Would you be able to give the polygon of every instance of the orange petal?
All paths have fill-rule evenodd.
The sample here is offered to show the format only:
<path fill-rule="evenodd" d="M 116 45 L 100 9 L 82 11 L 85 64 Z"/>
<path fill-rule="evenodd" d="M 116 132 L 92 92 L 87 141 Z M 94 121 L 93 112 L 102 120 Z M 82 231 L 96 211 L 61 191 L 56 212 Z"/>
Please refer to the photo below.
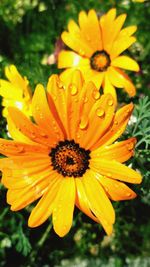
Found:
<path fill-rule="evenodd" d="M 121 182 L 111 179 L 110 178 L 99 175 L 97 178 L 100 182 L 104 188 L 106 192 L 112 200 L 117 201 L 124 200 L 128 200 L 132 199 L 136 197 L 136 193 L 129 188 L 128 186 Z"/>
<path fill-rule="evenodd" d="M 97 144 L 97 147 L 104 145 L 106 146 L 107 145 L 111 144 L 121 136 L 124 131 L 126 127 L 130 117 L 133 110 L 133 105 L 132 103 L 120 108 L 116 113 L 113 122 L 112 126 L 110 128 L 105 135 L 101 138 Z"/>
<path fill-rule="evenodd" d="M 79 126 L 80 132 L 78 131 L 77 135 L 78 133 L 79 135 L 82 130 L 83 133 L 81 142 L 83 147 L 87 149 L 91 149 L 93 150 L 96 146 L 97 148 L 97 143 L 102 136 L 106 133 L 113 119 L 114 113 L 114 101 L 111 95 L 107 94 L 106 95 L 102 95 L 100 99 L 95 103 L 90 112 L 87 118 L 87 122 L 88 124 L 86 128 L 82 127 L 82 116 L 81 119 L 81 123 Z"/>
<path fill-rule="evenodd" d="M 81 33 L 86 41 L 93 50 L 93 53 L 98 50 L 102 50 L 103 48 L 102 44 L 101 33 L 99 23 L 95 10 L 91 9 L 88 14 L 88 15 L 83 11 L 82 10 L 79 14 L 79 24 L 81 29 Z"/>
<path fill-rule="evenodd" d="M 58 58 L 58 68 L 65 68 L 74 67 L 78 68 L 77 67 L 89 65 L 89 60 L 86 58 L 84 58 L 75 53 L 76 52 L 70 51 L 66 51 L 64 50 L 60 52 Z"/>
<path fill-rule="evenodd" d="M 104 175 L 114 179 L 118 179 L 129 183 L 141 183 L 142 179 L 141 175 L 137 172 L 130 168 L 114 160 L 108 160 L 100 158 L 95 158 L 90 160 L 90 168 L 102 175 Z"/>
<path fill-rule="evenodd" d="M 74 178 L 69 178 L 62 179 L 60 188 L 57 194 L 57 196 L 54 202 L 53 217 L 53 226 L 56 233 L 61 237 L 62 237 L 68 233 L 72 225 L 73 215 L 74 208 L 75 202 L 75 183 Z"/>
<path fill-rule="evenodd" d="M 35 124 L 32 123 L 22 112 L 17 109 L 13 107 L 10 107 L 8 108 L 9 116 L 18 129 L 20 131 L 26 136 L 33 141 L 38 143 L 47 145 L 48 146 L 52 146 L 56 143 L 56 139 L 55 142 L 51 138 L 51 136 L 48 136 L 46 131 L 43 130 L 45 129 L 42 129 Z"/>
<path fill-rule="evenodd" d="M 54 201 L 56 197 L 58 191 L 62 180 L 59 175 L 57 175 L 50 185 L 47 191 L 42 197 L 38 203 L 32 211 L 29 218 L 28 223 L 29 227 L 36 227 L 40 225 L 45 222 L 52 213 L 52 212 L 54 208 Z M 51 179 L 53 178 L 52 176 Z"/>
<path fill-rule="evenodd" d="M 51 106 L 50 104 L 49 106 L 48 104 L 44 87 L 41 84 L 37 85 L 37 86 L 33 96 L 32 103 L 32 108 L 33 116 L 38 125 L 46 131 L 53 141 L 54 142 L 59 142 L 59 141 L 64 139 L 64 130 L 62 124 L 58 115 L 54 104 L 52 100 Z"/>
<path fill-rule="evenodd" d="M 76 204 L 78 208 L 93 220 L 97 222 L 99 222 L 99 221 L 92 213 L 89 207 L 88 199 L 87 198 L 83 185 L 82 180 L 80 178 L 76 178 L 75 180 L 77 192 L 76 200 Z"/>
<path fill-rule="evenodd" d="M 112 60 L 111 65 L 117 67 L 133 71 L 139 71 L 139 66 L 136 61 L 127 56 L 120 56 Z"/>
<path fill-rule="evenodd" d="M 121 162 L 121 163 L 126 161 L 132 157 L 134 153 L 134 151 L 133 150 L 136 142 L 136 138 L 131 138 L 129 139 L 124 141 L 118 142 L 114 144 L 107 146 L 100 147 L 97 149 L 91 152 L 91 158 L 98 158 L 102 157 L 105 159 L 111 160 L 115 160 Z"/>

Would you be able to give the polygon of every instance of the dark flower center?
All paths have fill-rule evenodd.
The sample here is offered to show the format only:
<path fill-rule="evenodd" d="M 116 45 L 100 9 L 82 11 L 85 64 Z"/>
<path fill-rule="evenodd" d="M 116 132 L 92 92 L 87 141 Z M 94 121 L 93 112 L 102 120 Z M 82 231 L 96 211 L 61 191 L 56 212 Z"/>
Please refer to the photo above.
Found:
<path fill-rule="evenodd" d="M 52 164 L 54 169 L 65 177 L 67 176 L 69 177 L 73 176 L 74 177 L 82 177 L 83 175 L 89 167 L 90 151 L 80 147 L 79 144 L 75 143 L 74 140 L 66 140 L 64 141 L 60 141 L 55 148 L 52 148 L 52 149 L 49 155 L 50 155 Z"/>
<path fill-rule="evenodd" d="M 103 71 L 107 70 L 107 69 L 110 65 L 110 57 L 106 51 L 103 50 L 99 51 L 93 52 L 95 53 L 91 56 L 90 61 L 91 68 L 97 71 L 103 72 Z"/>

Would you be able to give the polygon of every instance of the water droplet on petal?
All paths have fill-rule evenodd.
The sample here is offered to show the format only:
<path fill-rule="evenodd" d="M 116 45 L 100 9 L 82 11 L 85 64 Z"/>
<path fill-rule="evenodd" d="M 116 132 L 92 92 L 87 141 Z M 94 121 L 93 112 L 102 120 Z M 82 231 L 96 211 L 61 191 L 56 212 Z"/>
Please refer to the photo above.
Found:
<path fill-rule="evenodd" d="M 127 198 L 128 197 L 131 197 L 132 195 L 132 194 L 128 192 L 129 193 L 126 193 Z"/>
<path fill-rule="evenodd" d="M 88 98 L 86 96 L 84 99 L 84 103 L 87 103 L 88 102 Z"/>
<path fill-rule="evenodd" d="M 114 122 L 115 125 L 118 125 L 118 121 L 116 119 Z"/>
<path fill-rule="evenodd" d="M 113 100 L 111 99 L 108 100 L 108 105 L 111 106 L 113 105 Z"/>
<path fill-rule="evenodd" d="M 98 117 L 103 117 L 105 115 L 105 111 L 101 108 L 98 108 L 96 111 L 96 113 Z"/>
<path fill-rule="evenodd" d="M 73 95 L 73 96 L 77 94 L 78 90 L 76 85 L 75 84 L 71 84 L 69 87 L 71 91 L 71 95 Z"/>
<path fill-rule="evenodd" d="M 98 90 L 94 89 L 92 93 L 93 98 L 96 100 L 98 100 L 100 98 L 100 94 Z"/>
<path fill-rule="evenodd" d="M 85 52 L 81 49 L 79 49 L 79 54 L 82 56 L 86 55 L 85 54 Z"/>
<path fill-rule="evenodd" d="M 57 85 L 60 89 L 63 88 L 63 84 L 59 79 L 57 82 Z"/>
<path fill-rule="evenodd" d="M 107 177 L 112 177 L 111 173 L 107 173 Z"/>
<path fill-rule="evenodd" d="M 128 145 L 127 143 L 127 149 L 130 151 L 134 148 L 134 144 L 133 143 L 129 143 Z"/>
<path fill-rule="evenodd" d="M 85 129 L 88 125 L 88 118 L 86 117 L 84 118 L 82 118 L 79 126 L 81 130 L 82 128 L 82 130 Z"/>

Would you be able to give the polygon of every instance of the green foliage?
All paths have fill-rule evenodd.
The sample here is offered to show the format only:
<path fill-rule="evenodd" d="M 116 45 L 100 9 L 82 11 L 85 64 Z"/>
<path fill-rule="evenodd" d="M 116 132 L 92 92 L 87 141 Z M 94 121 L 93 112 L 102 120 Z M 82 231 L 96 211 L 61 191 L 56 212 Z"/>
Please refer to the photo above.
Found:
<path fill-rule="evenodd" d="M 68 235 L 62 239 L 57 236 L 54 232 L 49 221 L 37 228 L 31 229 L 27 227 L 27 220 L 32 207 L 30 206 L 19 212 L 11 212 L 6 201 L 6 191 L 0 184 L 0 267 L 58 267 L 62 266 L 79 267 L 100 267 L 146 267 L 150 266 L 150 222 L 149 218 L 150 200 L 150 119 L 150 82 L 149 78 L 150 68 L 149 60 L 150 48 L 149 36 L 150 22 L 150 2 L 140 3 L 136 3 L 130 0 L 101 0 L 97 1 L 91 0 L 86 1 L 80 0 L 10 0 L 0 0 L 0 76 L 4 78 L 4 67 L 9 64 L 14 63 L 23 75 L 28 77 L 33 91 L 37 83 L 41 83 L 46 85 L 48 78 L 51 73 L 58 73 L 56 65 L 47 66 L 47 59 L 49 55 L 54 53 L 55 43 L 60 37 L 61 32 L 66 29 L 68 21 L 72 18 L 77 21 L 78 14 L 80 10 L 96 9 L 99 15 L 102 14 L 112 7 L 117 7 L 118 14 L 126 12 L 128 16 L 126 21 L 126 25 L 130 25 L 134 24 L 138 25 L 137 38 L 137 42 L 130 48 L 128 53 L 139 62 L 141 69 L 139 73 L 129 73 L 137 89 L 137 95 L 132 100 L 135 106 L 134 112 L 123 138 L 136 136 L 137 140 L 135 155 L 129 162 L 133 167 L 141 172 L 143 176 L 143 181 L 142 185 L 132 186 L 139 196 L 131 201 L 126 201 L 118 203 L 113 203 L 116 211 L 116 221 L 114 234 L 110 237 L 106 236 L 101 226 L 95 223 L 78 211 L 76 209 L 72 229 Z M 6 122 L 1 115 L 0 126 L 0 137 L 7 138 Z M 120 104 L 129 103 L 131 100 L 122 90 L 118 90 L 119 100 Z"/>

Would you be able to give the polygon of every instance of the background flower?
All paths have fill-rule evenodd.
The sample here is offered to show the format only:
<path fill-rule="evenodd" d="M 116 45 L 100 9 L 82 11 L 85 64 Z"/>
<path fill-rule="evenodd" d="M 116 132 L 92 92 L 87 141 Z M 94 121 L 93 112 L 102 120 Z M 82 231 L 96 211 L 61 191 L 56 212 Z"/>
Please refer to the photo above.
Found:
<path fill-rule="evenodd" d="M 139 71 L 139 67 L 136 61 L 127 56 L 119 55 L 136 41 L 136 38 L 132 36 L 136 30 L 136 26 L 130 26 L 123 29 L 122 28 L 126 18 L 126 14 L 122 14 L 116 18 L 116 9 L 112 9 L 98 19 L 95 11 L 91 10 L 87 13 L 82 10 L 79 14 L 79 26 L 71 19 L 68 25 L 68 32 L 62 32 L 62 39 L 66 45 L 74 51 L 61 51 L 58 58 L 58 68 L 68 68 L 60 75 L 63 81 L 67 80 L 67 75 L 73 71 L 76 68 L 80 69 L 83 73 L 84 77 L 87 81 L 92 80 L 99 89 L 102 85 L 104 89 L 104 93 L 111 93 L 117 102 L 116 92 L 114 87 L 123 88 L 131 97 L 135 95 L 135 87 L 129 78 L 120 68 L 135 71 Z"/>

